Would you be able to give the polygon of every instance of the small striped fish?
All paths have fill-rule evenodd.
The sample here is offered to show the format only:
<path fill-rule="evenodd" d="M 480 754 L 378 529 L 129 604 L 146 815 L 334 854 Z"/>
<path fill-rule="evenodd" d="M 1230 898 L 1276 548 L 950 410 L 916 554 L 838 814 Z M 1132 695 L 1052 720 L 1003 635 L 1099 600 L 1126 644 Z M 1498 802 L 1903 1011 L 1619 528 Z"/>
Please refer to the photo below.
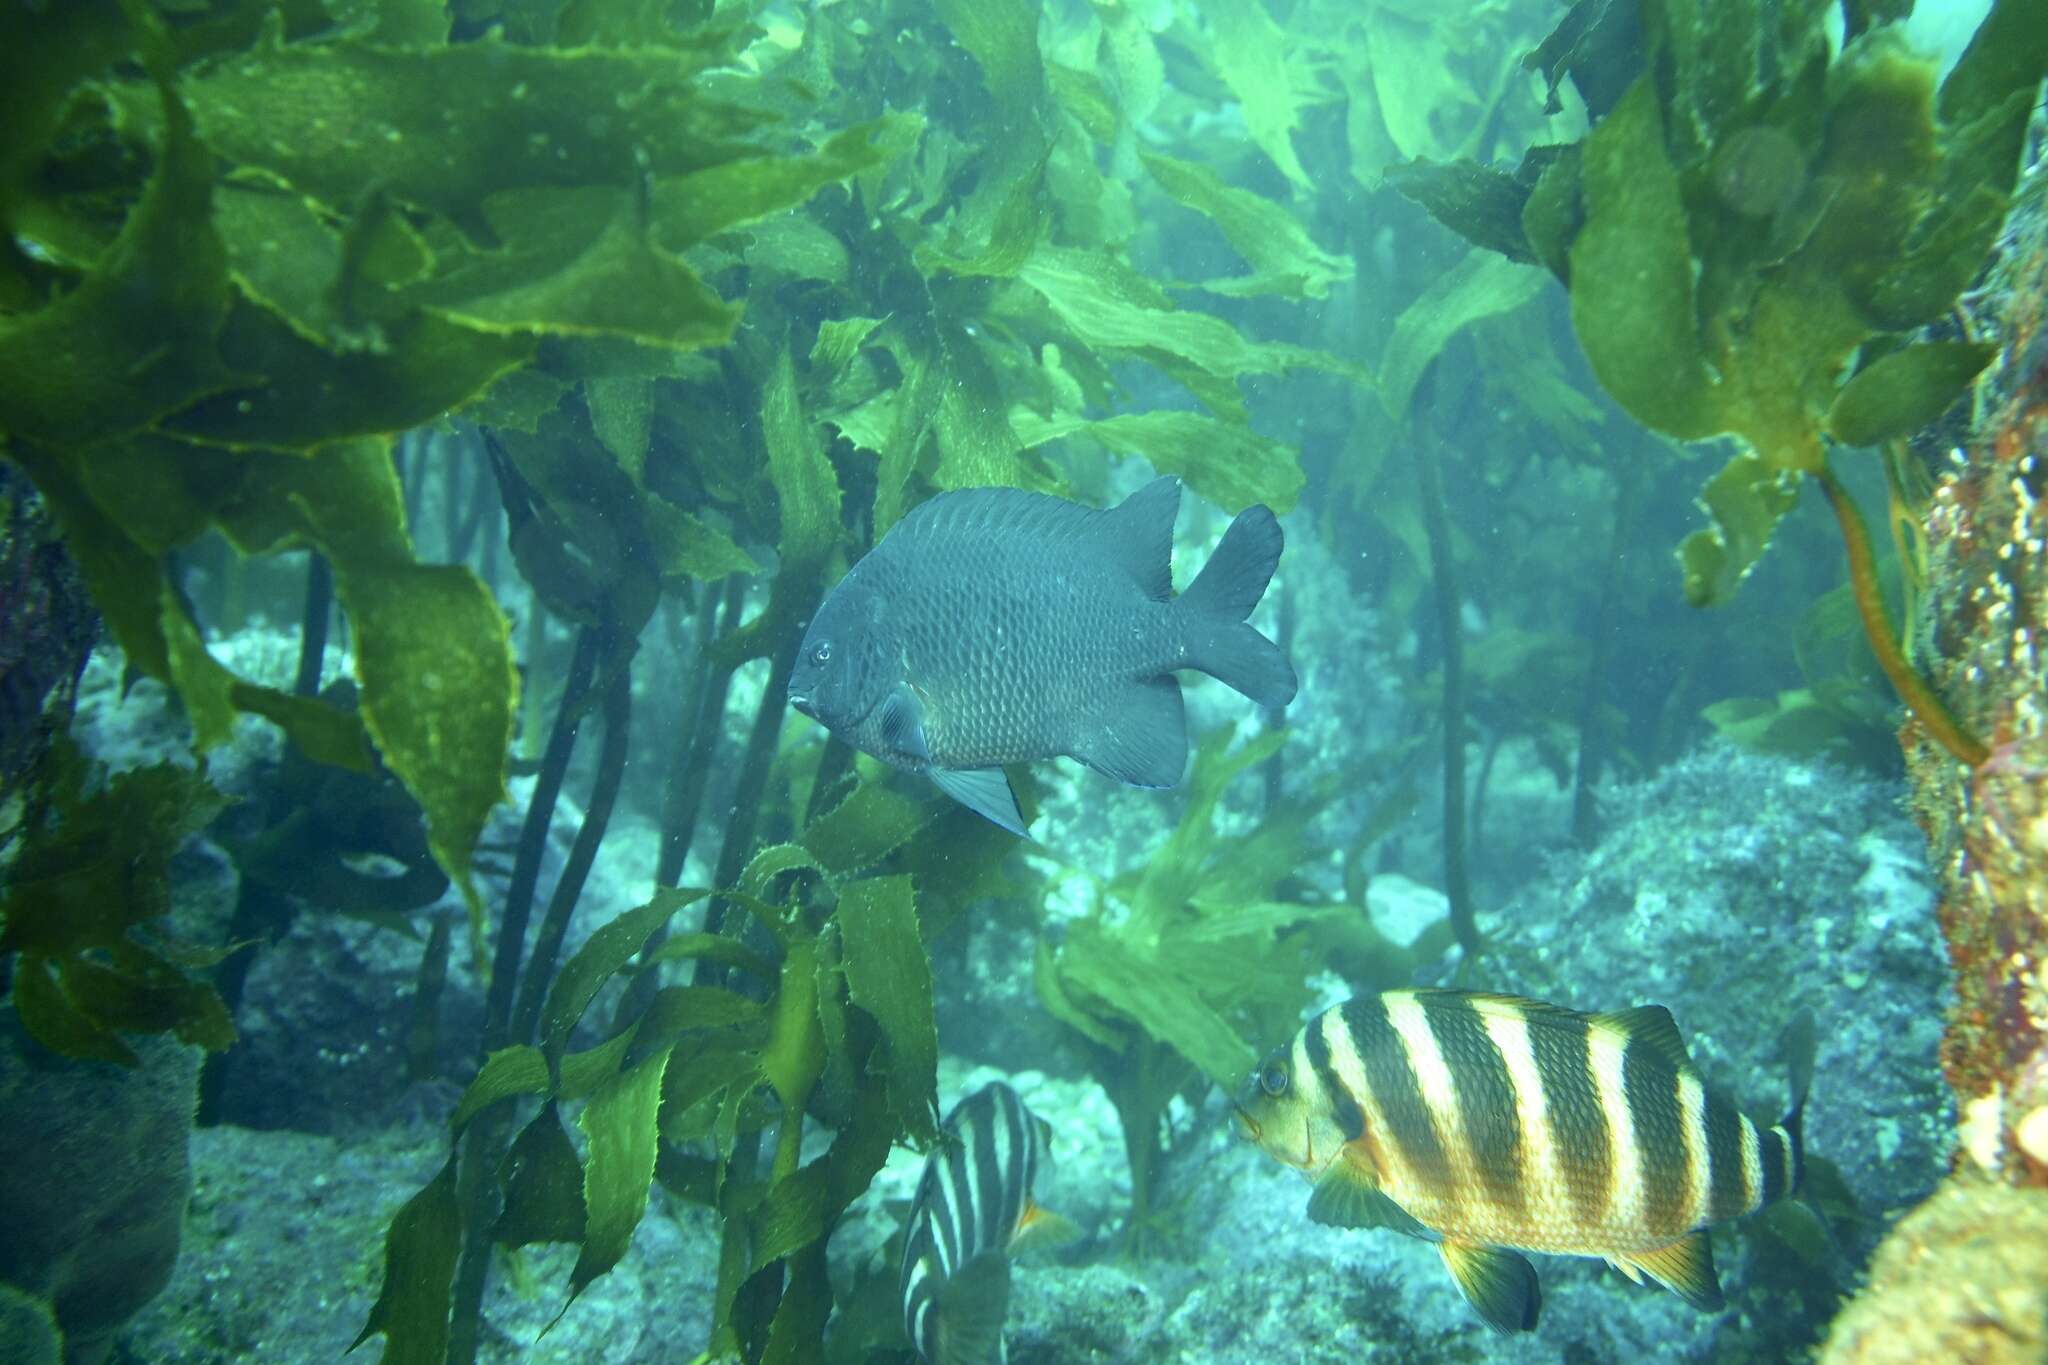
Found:
<path fill-rule="evenodd" d="M 1609 1014 L 1584 1014 L 1531 1000 L 1450 990 L 1413 990 L 1358 997 L 1313 1019 L 1255 1072 L 1236 1103 L 1240 1121 L 1265 1153 L 1315 1179 L 1308 1213 L 1317 1221 L 1348 1227 L 1385 1226 L 1436 1242 L 1456 1285 L 1486 1322 L 1500 1332 L 1531 1330 L 1540 1306 L 1540 1289 L 1530 1262 L 1510 1249 L 1603 1257 L 1639 1284 L 1645 1274 L 1705 1311 L 1723 1306 L 1706 1228 L 1799 1192 L 1803 1165 L 1801 1118 L 1812 1061 L 1812 1019 L 1803 1013 L 1788 1034 L 1794 1103 L 1781 1124 L 1763 1130 L 1700 1082 L 1668 1009 L 1652 1005 Z"/>
<path fill-rule="evenodd" d="M 959 1103 L 943 1123 L 944 1140 L 927 1160 L 911 1210 L 901 1281 L 905 1328 L 922 1359 L 935 1365 L 985 1365 L 1006 1360 L 1001 1333 L 1007 1306 L 1010 1258 L 1026 1246 L 1048 1244 L 1074 1234 L 1072 1224 L 1034 1204 L 1031 1190 L 1049 1144 L 1049 1125 L 1031 1112 L 1009 1085 L 995 1081 Z"/>

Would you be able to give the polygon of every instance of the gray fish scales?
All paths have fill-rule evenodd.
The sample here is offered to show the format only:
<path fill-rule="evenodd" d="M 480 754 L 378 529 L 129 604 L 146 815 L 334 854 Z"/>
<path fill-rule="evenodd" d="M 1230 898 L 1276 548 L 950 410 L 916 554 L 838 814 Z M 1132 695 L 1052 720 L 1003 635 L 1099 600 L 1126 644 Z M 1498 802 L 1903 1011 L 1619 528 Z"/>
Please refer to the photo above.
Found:
<path fill-rule="evenodd" d="M 1170 787 L 1181 780 L 1187 756 L 1185 713 L 1175 672 L 1190 669 L 1210 674 L 1264 707 L 1282 706 L 1296 694 L 1296 675 L 1281 649 L 1245 622 L 1277 567 L 1284 536 L 1270 509 L 1253 505 L 1238 516 L 1185 594 L 1171 594 L 1170 554 L 1180 482 L 1164 476 L 1106 512 L 1022 489 L 972 489 L 940 494 L 906 515 L 829 593 L 807 630 L 788 685 L 791 703 L 854 746 L 903 769 L 927 773 L 950 795 L 1019 835 L 1025 828 L 1000 765 L 1067 755 L 1132 786 Z"/>

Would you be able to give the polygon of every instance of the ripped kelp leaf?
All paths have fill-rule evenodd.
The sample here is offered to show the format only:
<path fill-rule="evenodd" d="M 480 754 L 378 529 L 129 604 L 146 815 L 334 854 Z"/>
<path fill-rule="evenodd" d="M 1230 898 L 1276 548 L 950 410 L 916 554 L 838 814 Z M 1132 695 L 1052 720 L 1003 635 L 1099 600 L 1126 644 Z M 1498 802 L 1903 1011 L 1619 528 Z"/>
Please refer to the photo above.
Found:
<path fill-rule="evenodd" d="M 1694 607 L 1726 603 L 1763 553 L 1777 527 L 1798 500 L 1796 479 L 1752 453 L 1737 455 L 1703 488 L 1697 502 L 1710 519 L 1710 527 L 1688 535 L 1678 550 L 1686 598 Z"/>

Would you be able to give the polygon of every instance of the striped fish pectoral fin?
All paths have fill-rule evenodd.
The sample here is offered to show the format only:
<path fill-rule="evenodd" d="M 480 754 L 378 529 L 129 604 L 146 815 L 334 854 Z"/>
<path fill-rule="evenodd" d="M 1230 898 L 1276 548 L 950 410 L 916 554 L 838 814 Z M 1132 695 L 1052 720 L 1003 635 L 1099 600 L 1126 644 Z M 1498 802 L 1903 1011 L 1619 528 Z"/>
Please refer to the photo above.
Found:
<path fill-rule="evenodd" d="M 1647 1005 L 1629 1009 L 1593 1015 L 1588 1022 L 1595 1026 L 1607 1028 L 1652 1048 L 1680 1071 L 1694 1070 L 1686 1046 L 1671 1012 L 1662 1005 Z"/>
<path fill-rule="evenodd" d="M 1491 1329 L 1503 1334 L 1533 1330 L 1541 1307 L 1541 1289 L 1535 1270 L 1526 1257 L 1507 1249 L 1454 1240 L 1441 1243 L 1438 1249 L 1459 1291 Z"/>
<path fill-rule="evenodd" d="M 1009 1254 L 1014 1256 L 1027 1251 L 1055 1249 L 1076 1242 L 1084 1236 L 1082 1229 L 1072 1221 L 1027 1199 L 1016 1229 L 1008 1245 Z"/>
<path fill-rule="evenodd" d="M 1431 1238 L 1435 1235 L 1384 1192 L 1363 1160 L 1346 1149 L 1332 1159 L 1316 1182 L 1306 1210 L 1311 1220 L 1325 1225 L 1346 1228 L 1385 1227 L 1414 1237 Z"/>
<path fill-rule="evenodd" d="M 921 1343 L 932 1365 L 999 1365 L 1006 1359 L 1002 1335 L 1010 1286 L 1010 1262 L 1001 1253 L 986 1253 L 965 1265 L 941 1288 L 935 1298 L 929 1344 Z"/>
<path fill-rule="evenodd" d="M 1610 1262 L 1639 1282 L 1642 1275 L 1646 1275 L 1677 1294 L 1694 1308 L 1708 1312 L 1718 1311 L 1726 1305 L 1718 1281 L 1709 1238 L 1705 1229 L 1700 1229 L 1677 1241 L 1652 1251 L 1633 1255 L 1609 1257 Z"/>
<path fill-rule="evenodd" d="M 950 797 L 1020 837 L 1030 838 L 1006 774 L 1001 768 L 971 769 L 966 770 L 931 767 L 926 770 L 937 785 Z"/>

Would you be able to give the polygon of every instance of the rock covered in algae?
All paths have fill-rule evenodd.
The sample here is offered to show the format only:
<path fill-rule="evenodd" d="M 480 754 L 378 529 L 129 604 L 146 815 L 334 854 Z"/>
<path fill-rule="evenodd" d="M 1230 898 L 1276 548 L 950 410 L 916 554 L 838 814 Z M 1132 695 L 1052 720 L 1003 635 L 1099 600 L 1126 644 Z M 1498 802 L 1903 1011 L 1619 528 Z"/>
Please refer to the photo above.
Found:
<path fill-rule="evenodd" d="M 25 1036 L 9 1013 L 0 1020 L 0 1112 L 7 1116 L 0 1145 L 0 1280 L 51 1305 L 72 1365 L 104 1360 L 117 1332 L 167 1283 L 176 1262 L 191 1179 L 187 1148 L 196 1098 L 199 1050 L 162 1035 L 132 1039 L 142 1064 L 132 1069 L 57 1059 Z"/>
<path fill-rule="evenodd" d="M 1819 1359 L 1823 1365 L 1889 1365 L 1893 1362 L 1968 1361 L 1978 1365 L 2019 1365 L 2048 1359 L 2048 1189 L 2013 1187 L 1977 1178 L 1957 1178 L 1946 1185 L 1899 1224 L 1875 1257 L 1866 1290 L 1836 1319 Z"/>

